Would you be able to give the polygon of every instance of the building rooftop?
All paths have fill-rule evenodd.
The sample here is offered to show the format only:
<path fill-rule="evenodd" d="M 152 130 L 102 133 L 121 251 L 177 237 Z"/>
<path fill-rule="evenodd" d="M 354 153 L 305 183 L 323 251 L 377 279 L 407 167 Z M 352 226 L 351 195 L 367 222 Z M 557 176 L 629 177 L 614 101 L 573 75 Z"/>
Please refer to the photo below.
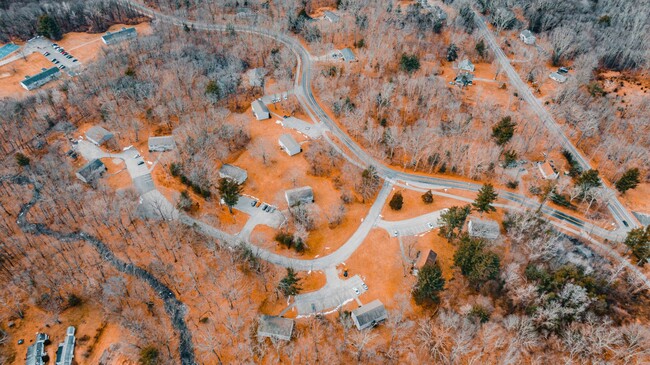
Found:
<path fill-rule="evenodd" d="M 227 164 L 223 164 L 219 171 L 220 177 L 225 178 L 229 178 L 236 181 L 240 185 L 244 183 L 247 178 L 247 171 L 243 169 L 233 165 Z"/>
<path fill-rule="evenodd" d="M 27 77 L 20 82 L 24 85 L 24 86 L 28 88 L 32 85 L 37 83 L 44 79 L 45 79 L 54 75 L 58 75 L 61 71 L 56 67 L 51 67 L 53 68 L 46 69 L 43 71 L 33 76 L 29 77 Z"/>
<path fill-rule="evenodd" d="M 500 233 L 500 228 L 498 222 L 491 220 L 484 220 L 477 218 L 473 217 L 469 219 L 468 228 L 468 232 L 470 236 L 475 237 L 490 239 L 495 239 L 499 237 Z"/>
<path fill-rule="evenodd" d="M 123 39 L 137 36 L 137 32 L 135 28 L 131 27 L 132 28 L 123 28 L 120 30 L 116 32 L 108 32 L 102 36 L 102 39 L 106 42 L 104 43 L 109 43 L 110 41 Z"/>
<path fill-rule="evenodd" d="M 355 56 L 351 49 L 349 48 L 343 48 L 345 49 L 341 50 L 341 54 L 344 60 L 350 62 L 355 60 Z"/>
<path fill-rule="evenodd" d="M 150 151 L 162 148 L 167 149 L 172 149 L 176 147 L 175 141 L 173 136 L 153 136 L 148 138 L 148 146 Z"/>
<path fill-rule="evenodd" d="M 300 152 L 302 149 L 299 143 L 289 134 L 282 134 L 279 139 L 279 143 L 286 149 L 288 154 L 290 155 L 294 155 Z"/>
<path fill-rule="evenodd" d="M 330 22 L 335 23 L 339 21 L 340 19 L 340 17 L 334 13 L 330 11 L 326 11 L 325 10 L 324 15 Z"/>
<path fill-rule="evenodd" d="M 542 173 L 543 177 L 546 179 L 551 179 L 557 177 L 557 173 L 554 169 L 550 162 L 546 161 L 543 163 L 539 163 L 539 168 Z"/>
<path fill-rule="evenodd" d="M 308 186 L 296 188 L 285 191 L 285 195 L 289 208 L 304 203 L 314 203 L 314 197 L 312 188 Z"/>
<path fill-rule="evenodd" d="M 112 138 L 113 138 L 113 134 L 107 130 L 100 126 L 93 126 L 85 133 L 86 137 L 92 142 L 96 144 L 101 145 Z"/>
<path fill-rule="evenodd" d="M 548 76 L 552 79 L 558 82 L 563 83 L 567 81 L 567 77 L 557 72 L 553 72 Z"/>
<path fill-rule="evenodd" d="M 474 72 L 475 68 L 475 67 L 471 61 L 467 59 L 465 59 L 459 63 L 458 68 L 461 70 L 472 72 Z"/>
<path fill-rule="evenodd" d="M 292 319 L 277 316 L 261 315 L 259 319 L 258 331 L 257 332 L 258 337 L 268 337 L 288 341 L 291 339 L 294 323 Z"/>
<path fill-rule="evenodd" d="M 98 159 L 94 159 L 86 164 L 78 170 L 77 174 L 81 175 L 87 182 L 93 179 L 95 174 L 98 170 L 104 170 L 105 166 L 102 161 Z"/>
<path fill-rule="evenodd" d="M 66 338 L 63 342 L 59 344 L 59 348 L 57 349 L 56 360 L 56 365 L 71 365 L 74 357 L 75 337 L 75 329 L 73 326 L 69 326 L 66 332 Z"/>
<path fill-rule="evenodd" d="M 386 319 L 387 317 L 387 312 L 382 302 L 378 300 L 375 300 L 353 311 L 352 314 L 355 319 L 357 326 L 360 330 L 365 328 L 370 327 L 377 323 Z"/>
<path fill-rule="evenodd" d="M 266 114 L 270 113 L 269 109 L 268 108 L 261 100 L 257 99 L 251 103 L 252 108 L 254 113 L 257 115 Z"/>
<path fill-rule="evenodd" d="M 527 38 L 532 37 L 533 35 L 531 31 L 529 30 L 525 30 L 521 32 L 521 35 Z"/>
<path fill-rule="evenodd" d="M 427 265 L 435 265 L 437 259 L 437 255 L 433 250 L 429 249 L 428 249 L 421 254 L 417 261 L 416 266 L 417 268 L 421 268 Z"/>

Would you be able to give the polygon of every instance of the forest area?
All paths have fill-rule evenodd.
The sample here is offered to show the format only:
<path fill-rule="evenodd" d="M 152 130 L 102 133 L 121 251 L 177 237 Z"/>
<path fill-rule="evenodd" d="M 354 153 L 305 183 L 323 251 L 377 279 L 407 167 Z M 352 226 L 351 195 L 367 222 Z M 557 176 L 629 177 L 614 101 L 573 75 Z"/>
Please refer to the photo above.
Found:
<path fill-rule="evenodd" d="M 398 293 L 387 303 L 388 319 L 373 329 L 357 330 L 348 305 L 328 314 L 299 318 L 290 341 L 258 339 L 259 314 L 282 308 L 309 284 L 311 274 L 271 265 L 244 244 L 233 246 L 183 222 L 143 217 L 136 188 L 111 186 L 104 180 L 85 186 L 73 175 L 78 163 L 69 156 L 73 136 L 91 124 L 100 124 L 116 134 L 109 148 L 115 153 L 152 135 L 174 134 L 179 152 L 164 171 L 186 188 L 176 206 L 191 213 L 197 203 L 216 202 L 226 196 L 218 167 L 248 153 L 266 169 L 280 168 L 268 150 L 278 147 L 254 141 L 250 102 L 264 95 L 266 85 L 250 82 L 250 70 L 262 68 L 275 89 L 291 89 L 298 63 L 292 50 L 269 39 L 232 31 L 214 33 L 152 21 L 153 32 L 121 46 L 102 49 L 100 57 L 76 76 L 20 99 L 0 99 L 0 286 L 0 365 L 21 363 L 16 326 L 29 322 L 58 329 L 65 321 L 78 321 L 84 332 L 79 338 L 76 363 L 206 364 L 227 363 L 326 363 L 419 364 L 497 363 L 642 364 L 650 362 L 649 288 L 623 267 L 541 218 L 539 211 L 513 212 L 492 206 L 497 197 L 492 185 L 485 183 L 473 205 L 453 205 L 441 213 L 440 227 L 421 239 L 453 248 L 451 268 L 430 264 L 417 276 L 400 272 Z M 448 13 L 446 20 L 421 5 L 386 0 L 277 2 L 255 1 L 143 1 L 154 8 L 190 19 L 261 26 L 301 38 L 315 56 L 346 47 L 353 48 L 359 62 L 321 61 L 314 66 L 313 92 L 344 130 L 379 161 L 417 172 L 455 176 L 518 189 L 513 173 L 521 160 L 537 161 L 550 153 L 572 175 L 556 184 L 534 183 L 526 188 L 543 203 L 578 205 L 596 217 L 604 215 L 606 199 L 599 176 L 614 182 L 620 194 L 650 180 L 650 109 L 647 97 L 626 98 L 607 87 L 601 73 L 619 71 L 640 79 L 649 72 L 648 18 L 628 1 L 584 1 L 450 0 L 436 3 Z M 475 7 L 503 32 L 529 29 L 554 47 L 548 59 L 522 69 L 541 78 L 546 63 L 573 66 L 575 76 L 554 94 L 547 107 L 571 130 L 579 131 L 576 144 L 596 161 L 598 170 L 580 171 L 518 95 L 494 82 L 495 93 L 449 86 L 457 63 L 468 57 L 486 72 L 499 73 L 493 55 L 481 45 L 469 9 Z M 329 227 L 339 226 L 354 204 L 370 204 L 382 185 L 374 167 L 357 168 L 322 139 L 305 146 L 306 169 L 291 174 L 331 180 L 337 198 L 320 212 L 299 206 L 291 211 L 288 223 L 267 244 L 284 245 L 302 255 L 316 220 Z M 73 31 L 102 32 L 111 24 L 143 21 L 136 11 L 115 1 L 67 1 L 12 0 L 0 3 L 0 41 L 25 40 L 38 33 L 45 14 L 61 33 Z M 490 240 L 470 237 L 467 223 L 472 215 L 500 217 L 501 238 Z M 642 269 L 650 257 L 650 228 L 629 235 L 626 252 Z M 342 15 L 337 25 L 309 17 L 327 8 Z M 407 252 L 389 259 L 392 266 L 407 267 L 402 256 L 415 261 L 406 238 Z M 390 210 L 403 210 L 402 194 L 391 193 Z M 421 198 L 425 205 L 440 199 L 427 192 Z M 296 102 L 286 102 L 290 114 L 301 113 Z M 387 234 L 371 244 L 398 241 Z M 374 246 L 362 246 L 362 250 L 381 251 Z M 480 201 L 485 190 L 494 195 Z M 648 10 L 646 0 L 635 5 Z"/>

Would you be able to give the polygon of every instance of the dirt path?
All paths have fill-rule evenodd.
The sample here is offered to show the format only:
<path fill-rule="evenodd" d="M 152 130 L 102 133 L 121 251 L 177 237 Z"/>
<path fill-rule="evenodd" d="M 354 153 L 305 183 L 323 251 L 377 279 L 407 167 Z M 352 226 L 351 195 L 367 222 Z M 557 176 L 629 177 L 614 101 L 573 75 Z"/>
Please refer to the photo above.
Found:
<path fill-rule="evenodd" d="M 91 235 L 82 231 L 67 233 L 55 231 L 42 224 L 28 222 L 25 217 L 29 211 L 41 199 L 40 185 L 28 177 L 17 175 L 0 179 L 0 181 L 8 181 L 20 185 L 33 185 L 33 198 L 21 207 L 17 222 L 20 229 L 26 234 L 50 236 L 63 242 L 83 241 L 91 245 L 105 261 L 121 272 L 139 279 L 151 287 L 164 302 L 165 309 L 170 317 L 173 326 L 179 334 L 179 351 L 182 365 L 196 365 L 191 333 L 184 318 L 187 311 L 185 305 L 173 294 L 171 290 L 147 271 L 139 267 L 121 260 L 102 241 Z"/>

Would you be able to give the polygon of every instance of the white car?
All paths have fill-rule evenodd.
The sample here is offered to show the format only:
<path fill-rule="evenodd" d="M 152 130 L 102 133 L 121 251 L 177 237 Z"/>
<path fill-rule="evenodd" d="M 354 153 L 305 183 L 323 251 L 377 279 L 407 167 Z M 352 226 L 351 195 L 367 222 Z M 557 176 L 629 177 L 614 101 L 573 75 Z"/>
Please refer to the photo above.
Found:
<path fill-rule="evenodd" d="M 434 227 L 433 223 L 429 222 L 428 221 L 427 226 L 431 229 L 435 228 Z"/>
<path fill-rule="evenodd" d="M 398 236 L 398 232 L 399 231 L 395 230 L 393 232 L 394 237 L 397 237 Z"/>
<path fill-rule="evenodd" d="M 358 288 L 354 287 L 352 288 L 356 295 L 360 295 L 360 292 Z"/>

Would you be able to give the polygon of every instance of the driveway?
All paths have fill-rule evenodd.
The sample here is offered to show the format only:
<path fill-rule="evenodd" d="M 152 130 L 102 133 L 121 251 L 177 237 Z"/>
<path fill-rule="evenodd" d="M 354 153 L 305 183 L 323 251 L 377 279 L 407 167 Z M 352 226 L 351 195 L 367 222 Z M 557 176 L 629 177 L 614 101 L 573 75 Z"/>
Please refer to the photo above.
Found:
<path fill-rule="evenodd" d="M 394 237 L 401 236 L 412 236 L 431 231 L 439 226 L 438 221 L 441 214 L 448 210 L 446 208 L 441 210 L 429 213 L 410 219 L 398 221 L 390 221 L 380 220 L 377 224 L 377 226 L 388 231 L 390 235 Z M 394 234 L 396 230 L 397 234 Z"/>
<path fill-rule="evenodd" d="M 323 312 L 335 309 L 356 298 L 365 292 L 362 285 L 363 281 L 360 276 L 356 275 L 346 280 L 340 279 L 337 272 L 336 268 L 333 266 L 325 270 L 327 281 L 326 285 L 317 291 L 296 295 L 294 305 L 297 309 L 298 315 L 309 315 Z M 357 296 L 354 288 L 358 289 L 359 293 Z"/>

